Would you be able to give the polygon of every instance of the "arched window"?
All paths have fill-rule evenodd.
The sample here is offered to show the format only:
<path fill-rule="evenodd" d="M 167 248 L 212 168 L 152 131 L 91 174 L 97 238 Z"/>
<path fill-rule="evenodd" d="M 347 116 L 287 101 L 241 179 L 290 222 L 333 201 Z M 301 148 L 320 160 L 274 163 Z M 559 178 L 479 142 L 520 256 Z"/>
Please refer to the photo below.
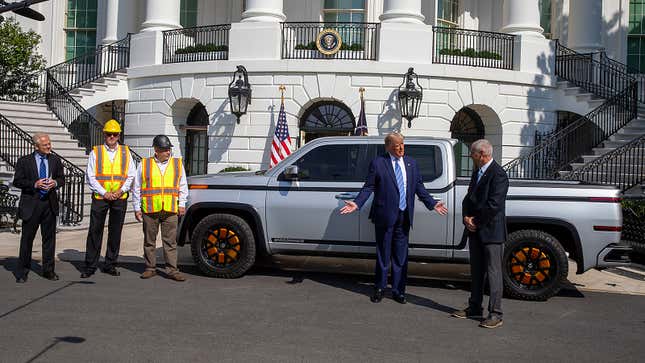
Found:
<path fill-rule="evenodd" d="M 193 107 L 187 118 L 185 127 L 186 133 L 185 157 L 184 162 L 187 175 L 199 175 L 207 173 L 208 159 L 208 125 L 209 123 L 208 114 L 204 106 L 200 102 Z"/>
<path fill-rule="evenodd" d="M 470 158 L 470 145 L 475 141 L 485 137 L 485 129 L 481 118 L 475 111 L 467 107 L 463 107 L 460 111 L 456 113 L 452 120 L 450 129 L 452 138 L 460 141 L 454 146 L 457 169 L 457 176 L 470 176 L 473 170 L 472 160 Z"/>
<path fill-rule="evenodd" d="M 351 110 L 347 106 L 340 102 L 334 101 L 321 101 L 315 103 L 305 111 L 300 121 L 300 129 L 304 137 L 305 143 L 319 137 L 328 136 L 345 136 L 352 132 L 356 126 L 354 117 Z"/>

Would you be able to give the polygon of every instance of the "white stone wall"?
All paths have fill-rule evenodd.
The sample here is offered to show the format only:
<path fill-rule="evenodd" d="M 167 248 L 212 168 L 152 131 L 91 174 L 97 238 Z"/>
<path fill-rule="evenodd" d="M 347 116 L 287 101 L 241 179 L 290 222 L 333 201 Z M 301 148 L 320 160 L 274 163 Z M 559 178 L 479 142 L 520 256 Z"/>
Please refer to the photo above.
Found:
<path fill-rule="evenodd" d="M 535 131 L 552 129 L 555 121 L 555 112 L 560 104 L 553 99 L 556 92 L 554 87 L 489 80 L 422 76 L 418 81 L 425 90 L 419 117 L 413 121 L 412 128 L 408 128 L 406 119 L 402 123 L 396 103 L 396 93 L 402 81 L 402 74 L 370 74 L 349 72 L 323 73 L 277 71 L 249 73 L 249 81 L 252 85 L 253 99 L 247 115 L 242 116 L 240 125 L 230 111 L 227 96 L 228 85 L 231 80 L 231 73 L 209 73 L 140 78 L 130 81 L 125 130 L 127 143 L 133 146 L 141 155 L 149 155 L 151 141 L 155 134 L 166 133 L 175 145 L 175 156 L 183 153 L 185 131 L 182 127 L 191 108 L 199 101 L 205 106 L 209 115 L 209 172 L 216 172 L 227 166 L 244 166 L 254 170 L 268 167 L 269 151 L 280 106 L 279 84 L 286 85 L 285 106 L 290 133 L 293 140 L 300 135 L 299 118 L 311 103 L 321 100 L 338 100 L 350 107 L 356 117 L 360 107 L 358 88 L 365 87 L 365 108 L 370 135 L 382 135 L 393 130 L 401 130 L 406 136 L 425 136 L 450 137 L 450 126 L 455 113 L 465 106 L 470 106 L 482 117 L 486 130 L 486 137 L 492 140 L 496 150 L 496 158 L 504 163 L 532 145 Z M 486 69 L 492 74 L 499 71 Z"/>

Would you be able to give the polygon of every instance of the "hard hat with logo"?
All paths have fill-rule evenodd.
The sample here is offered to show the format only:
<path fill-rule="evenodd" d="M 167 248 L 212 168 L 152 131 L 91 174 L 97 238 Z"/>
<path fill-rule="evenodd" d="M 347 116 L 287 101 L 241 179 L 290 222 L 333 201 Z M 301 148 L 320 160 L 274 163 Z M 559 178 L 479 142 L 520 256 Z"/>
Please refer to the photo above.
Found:
<path fill-rule="evenodd" d="M 168 149 L 173 147 L 169 139 L 166 135 L 158 135 L 153 138 L 153 147 L 156 147 Z"/>
<path fill-rule="evenodd" d="M 122 132 L 120 124 L 116 120 L 112 119 L 105 123 L 103 130 L 104 133 L 120 133 Z"/>

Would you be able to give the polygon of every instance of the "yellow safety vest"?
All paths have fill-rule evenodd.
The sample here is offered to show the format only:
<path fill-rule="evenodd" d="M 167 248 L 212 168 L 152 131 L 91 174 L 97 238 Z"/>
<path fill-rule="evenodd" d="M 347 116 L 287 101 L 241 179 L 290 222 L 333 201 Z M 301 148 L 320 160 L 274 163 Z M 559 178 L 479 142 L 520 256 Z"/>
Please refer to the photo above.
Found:
<path fill-rule="evenodd" d="M 141 204 L 143 213 L 155 213 L 163 211 L 174 213 L 178 212 L 179 185 L 182 172 L 182 163 L 181 158 L 175 158 L 171 157 L 168 161 L 168 164 L 162 176 L 161 170 L 153 158 L 146 158 L 142 160 Z"/>
<path fill-rule="evenodd" d="M 127 179 L 129 167 L 129 155 L 130 151 L 128 146 L 124 145 L 118 145 L 116 154 L 112 162 L 104 146 L 102 145 L 93 147 L 93 152 L 96 160 L 95 167 L 95 175 L 96 179 L 107 192 L 116 192 L 120 190 Z M 94 197 L 98 199 L 104 199 L 100 194 L 94 192 Z M 119 199 L 127 199 L 128 193 L 124 193 Z"/>

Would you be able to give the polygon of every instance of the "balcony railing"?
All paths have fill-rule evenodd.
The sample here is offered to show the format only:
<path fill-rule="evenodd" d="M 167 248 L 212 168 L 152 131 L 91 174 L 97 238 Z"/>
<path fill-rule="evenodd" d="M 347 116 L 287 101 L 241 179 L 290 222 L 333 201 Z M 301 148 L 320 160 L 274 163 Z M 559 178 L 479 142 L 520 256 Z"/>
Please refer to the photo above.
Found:
<path fill-rule="evenodd" d="M 281 24 L 282 28 L 282 59 L 333 59 L 356 60 L 377 60 L 377 54 L 379 31 L 379 23 L 328 22 L 286 22 Z M 324 41 L 317 36 L 323 31 L 329 29 L 337 32 L 340 38 L 340 49 L 333 54 L 324 54 L 318 50 L 317 41 Z"/>
<path fill-rule="evenodd" d="M 433 50 L 432 61 L 433 63 L 504 69 L 510 70 L 513 69 L 513 59 L 514 35 L 502 33 L 435 26 L 433 29 Z"/>
<path fill-rule="evenodd" d="M 600 62 L 612 67 L 626 74 L 634 79 L 637 83 L 638 102 L 645 103 L 645 74 L 643 74 L 637 69 L 629 66 L 623 63 L 617 61 L 608 57 L 604 51 L 599 53 L 600 57 Z"/>
<path fill-rule="evenodd" d="M 20 102 L 33 102 L 44 99 L 45 94 L 46 72 L 44 70 L 24 77 L 6 77 L 0 91 L 0 100 Z"/>
<path fill-rule="evenodd" d="M 228 60 L 228 55 L 229 35 L 231 24 L 225 24 L 221 25 L 211 25 L 163 31 L 163 63 L 172 63 L 223 60 Z"/>

